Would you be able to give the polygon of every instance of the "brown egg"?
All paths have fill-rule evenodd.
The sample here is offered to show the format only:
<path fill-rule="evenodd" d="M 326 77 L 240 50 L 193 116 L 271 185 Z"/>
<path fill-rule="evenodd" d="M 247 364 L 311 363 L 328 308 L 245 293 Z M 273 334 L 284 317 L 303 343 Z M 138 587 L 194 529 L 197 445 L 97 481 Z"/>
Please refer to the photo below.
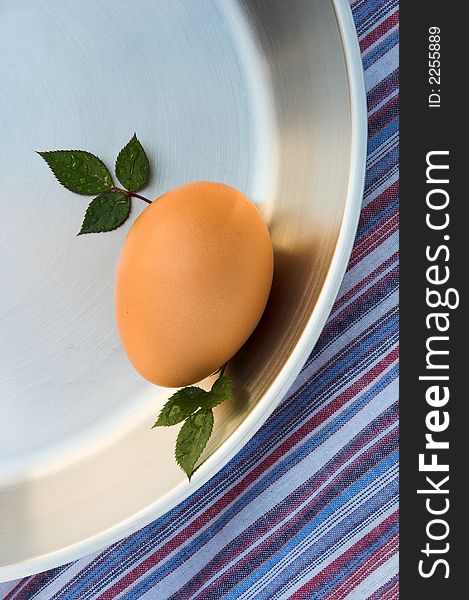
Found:
<path fill-rule="evenodd" d="M 116 318 L 123 346 L 132 365 L 146 379 L 161 386 L 180 387 L 194 383 L 210 375 L 228 361 L 246 341 L 258 323 L 264 310 L 271 287 L 273 271 L 273 250 L 268 230 L 257 208 L 240 192 L 226 185 L 210 182 L 198 182 L 182 186 L 163 195 L 146 208 L 130 229 L 122 250 L 116 277 Z"/>

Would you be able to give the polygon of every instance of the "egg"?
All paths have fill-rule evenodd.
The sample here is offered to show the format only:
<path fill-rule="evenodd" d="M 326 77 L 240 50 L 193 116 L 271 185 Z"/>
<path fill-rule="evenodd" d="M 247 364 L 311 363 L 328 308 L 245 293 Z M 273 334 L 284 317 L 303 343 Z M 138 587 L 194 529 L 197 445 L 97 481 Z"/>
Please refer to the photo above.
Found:
<path fill-rule="evenodd" d="M 271 287 L 273 272 L 273 249 L 268 229 L 256 207 L 242 193 L 227 185 L 211 182 L 195 182 L 171 190 L 158 198 L 142 212 L 130 229 L 123 245 L 117 271 L 115 303 L 117 324 L 123 346 L 132 365 L 145 379 L 160 386 L 181 387 L 200 381 L 224 365 L 242 346 L 254 330 L 264 311 Z"/>

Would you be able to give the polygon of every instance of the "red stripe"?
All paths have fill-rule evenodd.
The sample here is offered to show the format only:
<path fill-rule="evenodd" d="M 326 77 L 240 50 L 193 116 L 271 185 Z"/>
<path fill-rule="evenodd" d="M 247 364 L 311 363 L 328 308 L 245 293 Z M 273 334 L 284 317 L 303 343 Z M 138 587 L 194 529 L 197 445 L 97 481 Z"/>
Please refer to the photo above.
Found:
<path fill-rule="evenodd" d="M 328 371 L 330 369 L 337 367 L 344 357 L 352 354 L 360 347 L 364 344 L 369 343 L 368 355 L 372 354 L 376 349 L 382 345 L 382 342 L 375 340 L 371 345 L 371 339 L 375 333 L 377 328 L 386 327 L 392 324 L 397 312 L 397 307 L 392 307 L 380 315 L 377 320 L 365 329 L 362 332 L 358 337 L 352 338 L 353 341 L 347 344 L 335 354 L 334 360 L 328 360 L 314 372 L 316 381 L 320 381 Z M 308 381 L 304 381 L 291 395 L 288 400 L 287 404 L 295 402 L 296 398 L 308 390 Z M 331 385 L 336 387 L 341 385 L 342 378 L 337 379 L 324 385 L 321 389 L 323 393 L 329 393 Z M 342 371 L 342 376 L 347 375 L 349 379 L 345 380 L 349 382 L 351 378 L 349 374 L 351 368 L 355 369 L 364 361 L 362 357 L 353 362 L 354 367 L 349 367 L 346 371 Z M 316 358 L 316 349 L 305 365 L 309 367 Z M 316 348 L 322 352 L 319 342 Z"/>
<path fill-rule="evenodd" d="M 365 536 L 359 540 L 351 547 L 306 583 L 292 595 L 293 599 L 311 598 L 314 593 L 319 589 L 324 590 L 328 582 L 341 573 L 350 563 L 353 559 L 369 546 L 378 543 L 381 537 L 386 530 L 395 525 L 397 512 L 391 515 Z M 337 592 L 340 588 L 340 585 L 344 582 L 340 582 L 337 586 Z"/>
<path fill-rule="evenodd" d="M 342 581 L 331 593 L 330 600 L 341 600 L 347 597 L 348 593 L 362 583 L 366 579 L 379 567 L 387 561 L 391 556 L 395 555 L 398 549 L 398 533 L 395 533 L 385 544 L 375 551 L 362 562 L 357 569 L 353 570 L 349 577 Z"/>
<path fill-rule="evenodd" d="M 399 600 L 399 579 L 397 575 L 394 582 L 384 593 L 380 595 L 379 590 L 376 594 L 372 595 L 375 600 Z M 388 583 L 385 585 L 389 585 L 389 581 Z"/>
<path fill-rule="evenodd" d="M 362 53 L 371 45 L 376 42 L 379 38 L 383 37 L 389 30 L 398 25 L 399 19 L 399 10 L 397 10 L 387 18 L 374 29 L 365 36 L 360 42 L 360 48 Z"/>
<path fill-rule="evenodd" d="M 338 590 L 337 595 L 330 597 L 339 600 L 349 597 L 349 593 L 361 584 L 392 557 L 398 552 L 398 533 L 395 533 L 380 549 L 369 556 L 359 568 L 351 573 L 351 576 L 341 583 L 344 585 Z"/>
<path fill-rule="evenodd" d="M 385 100 L 392 93 L 396 94 L 399 82 L 398 77 L 398 69 L 389 74 L 387 78 L 380 82 L 367 94 L 368 106 L 368 110 L 371 111 Z"/>
<path fill-rule="evenodd" d="M 360 293 L 363 288 L 367 286 L 370 282 L 379 280 L 379 276 L 396 262 L 399 257 L 399 253 L 397 251 L 392 255 L 377 268 L 371 272 L 358 283 L 339 298 L 334 307 L 334 314 L 338 314 L 338 310 L 349 300 Z"/>
<path fill-rule="evenodd" d="M 369 129 L 369 140 L 373 139 L 379 132 L 383 130 L 386 125 L 389 125 L 392 120 L 397 117 L 400 101 L 398 96 L 393 96 L 375 112 L 370 116 L 368 125 Z M 386 142 L 382 142 L 380 146 L 388 141 L 387 139 Z"/>
<path fill-rule="evenodd" d="M 384 584 L 370 596 L 369 600 L 389 600 L 394 597 L 399 588 L 399 574 L 393 576 L 393 577 Z"/>
<path fill-rule="evenodd" d="M 13 598 L 16 600 L 28 600 L 31 596 L 31 592 L 46 585 L 55 579 L 57 571 L 60 573 L 64 570 L 64 567 L 56 567 L 58 568 L 21 579 L 17 585 L 5 596 L 4 600 L 9 600 Z"/>
<path fill-rule="evenodd" d="M 335 561 L 327 565 L 324 570 L 315 577 L 319 577 L 323 572 L 324 576 L 320 581 L 323 588 L 327 579 L 331 580 L 343 570 L 349 562 L 353 560 L 360 551 L 365 549 L 368 545 L 372 545 L 374 541 L 378 542 L 381 537 L 395 521 L 391 518 L 397 513 L 394 513 L 377 525 L 377 527 L 367 534 L 373 536 L 366 542 L 362 543 L 362 540 L 366 538 L 361 538 L 354 546 L 350 548 L 340 557 L 338 557 L 339 565 L 336 570 L 333 566 Z M 357 517 L 378 504 L 381 497 L 384 492 L 382 490 L 373 500 L 371 504 L 369 503 L 354 514 L 346 518 L 353 523 Z M 339 561 L 342 556 L 344 561 Z M 342 582 L 337 585 L 340 587 Z"/>
<path fill-rule="evenodd" d="M 374 219 L 386 209 L 388 208 L 392 200 L 398 197 L 400 189 L 399 181 L 396 181 L 364 207 L 360 216 L 359 225 L 359 230 L 364 227 L 368 223 Z"/>
<path fill-rule="evenodd" d="M 363 375 L 352 385 L 305 423 L 279 446 L 231 489 L 191 523 L 142 562 L 127 573 L 99 596 L 99 600 L 110 600 L 120 593 L 131 584 L 191 537 L 198 530 L 203 527 L 231 503 L 237 499 L 249 485 L 264 473 L 269 467 L 282 458 L 284 454 L 314 430 L 349 400 L 359 394 L 362 389 L 367 386 L 387 369 L 398 358 L 398 350 L 394 349 L 371 369 Z"/>
<path fill-rule="evenodd" d="M 26 585 L 28 589 L 29 589 L 32 579 L 33 581 L 36 577 L 42 580 L 42 579 L 41 575 L 39 576 L 26 577 L 20 580 L 19 581 L 15 587 L 5 596 L 4 600 L 11 600 L 15 594 L 16 594 L 22 589 L 20 588 L 25 588 Z M 20 599 L 22 595 L 16 597 L 16 598 Z"/>
<path fill-rule="evenodd" d="M 387 239 L 398 230 L 399 220 L 399 215 L 397 209 L 367 233 L 362 240 L 358 242 L 352 254 L 350 261 L 349 268 L 351 268 L 360 262 L 364 257 L 372 252 L 376 248 L 381 245 L 383 241 Z"/>
<path fill-rule="evenodd" d="M 359 309 L 362 308 L 368 297 L 378 293 L 382 290 L 392 291 L 391 280 L 397 278 L 397 268 L 393 269 L 380 279 L 375 279 L 375 283 L 361 295 L 348 305 L 331 320 L 329 321 L 322 334 L 326 342 L 327 337 L 331 332 L 336 331 L 338 326 L 345 321 L 346 318 L 353 314 L 360 314 Z M 376 304 L 372 307 L 375 308 Z"/>
<path fill-rule="evenodd" d="M 398 511 L 396 511 L 365 536 L 359 540 L 345 552 L 331 563 L 327 565 L 324 569 L 305 584 L 291 596 L 292 600 L 310 599 L 315 588 L 323 586 L 334 574 L 341 569 L 357 554 L 367 546 L 370 546 L 379 539 L 386 528 L 396 523 L 398 515 Z"/>

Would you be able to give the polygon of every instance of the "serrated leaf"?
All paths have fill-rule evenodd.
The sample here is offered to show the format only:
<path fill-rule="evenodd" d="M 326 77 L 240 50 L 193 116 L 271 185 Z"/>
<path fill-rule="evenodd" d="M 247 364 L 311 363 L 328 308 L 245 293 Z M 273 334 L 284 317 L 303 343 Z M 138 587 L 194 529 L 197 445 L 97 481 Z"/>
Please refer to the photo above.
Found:
<path fill-rule="evenodd" d="M 212 409 L 200 409 L 195 413 L 188 417 L 181 428 L 177 438 L 175 455 L 176 461 L 190 479 L 194 471 L 194 466 L 202 453 L 212 432 L 214 420 Z"/>
<path fill-rule="evenodd" d="M 123 192 L 112 191 L 102 193 L 91 202 L 87 209 L 81 229 L 78 235 L 90 233 L 97 233 L 110 231 L 115 229 L 124 223 L 128 217 L 130 212 L 130 200 Z"/>
<path fill-rule="evenodd" d="M 162 426 L 172 426 L 184 420 L 196 411 L 200 406 L 201 399 L 208 393 L 201 388 L 192 386 L 184 388 L 176 392 L 166 403 L 163 407 L 153 427 Z"/>
<path fill-rule="evenodd" d="M 109 190 L 113 184 L 111 175 L 102 161 L 94 155 L 86 151 L 70 150 L 60 150 L 56 151 L 37 152 L 47 163 L 53 172 L 58 181 L 65 187 L 73 192 L 84 195 L 90 195 L 97 194 Z"/>
<path fill-rule="evenodd" d="M 117 158 L 115 168 L 116 175 L 122 185 L 130 191 L 137 192 L 143 188 L 148 180 L 150 172 L 150 167 L 148 159 L 142 146 L 135 134 L 132 138 L 120 152 Z"/>
<path fill-rule="evenodd" d="M 203 400 L 202 399 L 201 406 L 204 408 L 212 408 L 220 404 L 226 400 L 231 399 L 233 394 L 233 384 L 231 379 L 225 376 L 221 376 L 213 383 L 211 390 Z"/>

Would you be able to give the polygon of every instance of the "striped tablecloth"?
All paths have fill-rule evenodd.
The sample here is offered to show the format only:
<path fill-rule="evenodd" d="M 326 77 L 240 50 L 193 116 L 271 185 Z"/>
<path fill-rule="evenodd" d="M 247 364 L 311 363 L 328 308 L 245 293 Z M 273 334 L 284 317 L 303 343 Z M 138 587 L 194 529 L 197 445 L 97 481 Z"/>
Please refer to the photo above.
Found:
<path fill-rule="evenodd" d="M 24 580 L 0 584 L 1 599 L 107 599 L 116 598 L 181 599 L 286 599 L 389 599 L 398 597 L 398 406 L 397 402 L 398 314 L 398 0 L 356 0 L 352 7 L 363 57 L 369 108 L 369 138 L 367 176 L 361 218 L 351 261 L 338 298 L 323 334 L 287 397 L 246 447 L 215 477 L 175 509 L 137 533 L 99 553 Z"/>

